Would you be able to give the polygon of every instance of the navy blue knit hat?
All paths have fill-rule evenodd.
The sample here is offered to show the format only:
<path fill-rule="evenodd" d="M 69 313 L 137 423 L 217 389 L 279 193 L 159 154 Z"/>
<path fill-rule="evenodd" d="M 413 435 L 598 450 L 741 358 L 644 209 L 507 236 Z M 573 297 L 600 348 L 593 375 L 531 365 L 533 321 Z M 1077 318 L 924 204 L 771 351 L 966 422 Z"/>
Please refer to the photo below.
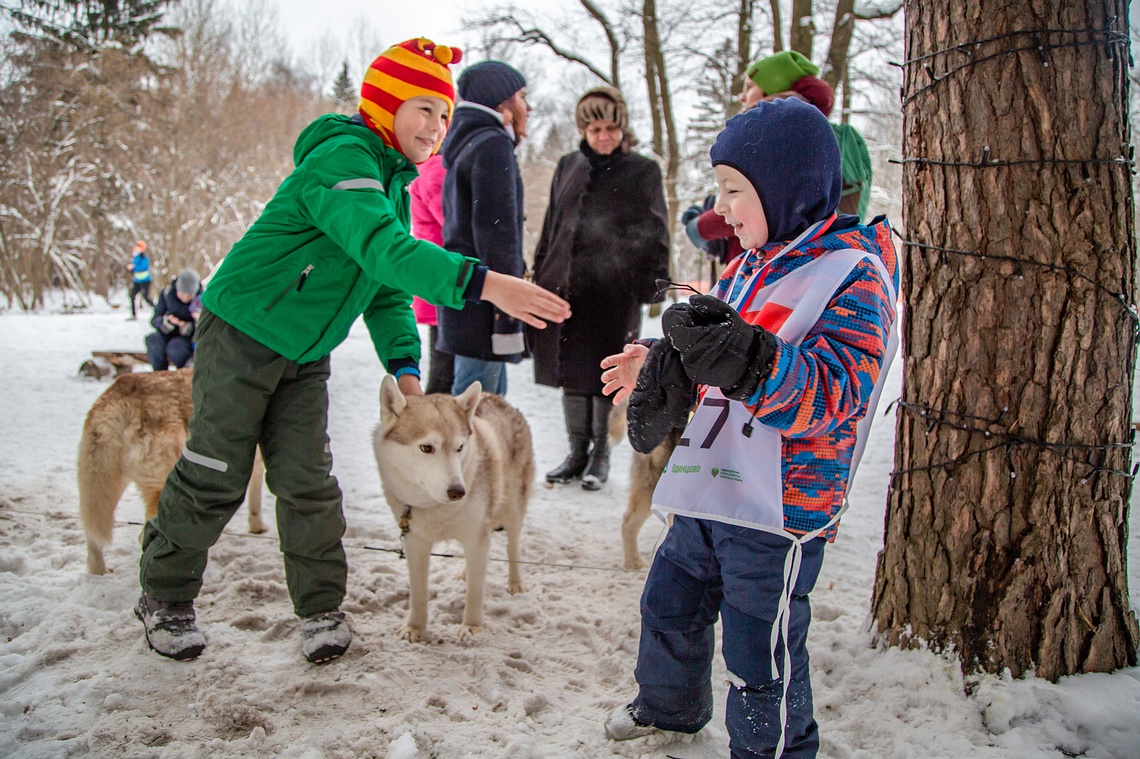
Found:
<path fill-rule="evenodd" d="M 741 172 L 755 188 L 763 205 L 771 241 L 791 240 L 813 223 L 823 220 L 837 209 L 841 197 L 842 183 L 839 148 L 830 124 L 816 107 L 794 98 L 772 101 L 762 101 L 753 108 L 730 119 L 710 150 L 711 165 L 726 165 Z"/>
<path fill-rule="evenodd" d="M 459 77 L 456 85 L 460 99 L 494 109 L 527 85 L 524 77 L 518 70 L 503 62 L 491 60 L 481 62 L 467 68 Z"/>

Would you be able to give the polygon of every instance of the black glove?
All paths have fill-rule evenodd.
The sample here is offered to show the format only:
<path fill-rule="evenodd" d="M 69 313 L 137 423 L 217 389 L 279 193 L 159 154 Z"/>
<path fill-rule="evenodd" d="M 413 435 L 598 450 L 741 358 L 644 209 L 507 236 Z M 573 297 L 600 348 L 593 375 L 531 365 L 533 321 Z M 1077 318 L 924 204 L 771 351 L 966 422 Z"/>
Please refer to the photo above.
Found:
<path fill-rule="evenodd" d="M 695 382 L 720 388 L 728 399 L 743 401 L 751 397 L 769 375 L 776 350 L 776 337 L 762 327 L 750 325 L 728 304 L 710 295 L 693 295 L 687 304 L 675 304 L 662 315 L 662 326 L 668 339 L 678 352 L 687 374 Z"/>
<path fill-rule="evenodd" d="M 658 340 L 651 347 L 637 379 L 636 386 L 630 397 L 627 415 L 628 437 L 633 448 L 640 453 L 647 454 L 663 442 L 674 427 L 683 428 L 687 424 L 696 386 L 686 374 L 679 355 L 667 340 Z"/>

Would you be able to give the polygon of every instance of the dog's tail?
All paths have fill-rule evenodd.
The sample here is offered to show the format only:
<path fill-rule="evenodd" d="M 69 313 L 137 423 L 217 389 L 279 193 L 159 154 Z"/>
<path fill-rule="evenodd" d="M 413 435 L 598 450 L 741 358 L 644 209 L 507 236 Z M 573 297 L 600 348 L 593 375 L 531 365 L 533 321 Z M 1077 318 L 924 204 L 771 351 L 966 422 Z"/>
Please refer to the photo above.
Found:
<path fill-rule="evenodd" d="M 628 398 L 623 401 L 611 411 L 609 419 L 608 435 L 611 447 L 617 447 L 626 436 L 627 432 L 627 420 Z"/>
<path fill-rule="evenodd" d="M 79 444 L 77 468 L 79 493 L 79 509 L 89 548 L 89 572 L 103 574 L 101 550 L 111 543 L 114 511 L 126 487 L 124 467 L 124 446 L 122 435 L 106 434 L 95 425 L 89 413 Z M 98 549 L 96 563 L 92 566 L 92 548 Z"/>

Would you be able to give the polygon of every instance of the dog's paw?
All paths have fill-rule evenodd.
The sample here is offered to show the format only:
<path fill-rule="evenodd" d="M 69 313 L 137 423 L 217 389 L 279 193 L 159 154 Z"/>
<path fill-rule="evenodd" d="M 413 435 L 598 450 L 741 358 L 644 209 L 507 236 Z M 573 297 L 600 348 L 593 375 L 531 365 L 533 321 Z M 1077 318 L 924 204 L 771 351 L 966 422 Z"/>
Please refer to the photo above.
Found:
<path fill-rule="evenodd" d="M 413 643 L 424 641 L 425 635 L 425 629 L 405 624 L 401 627 L 397 633 L 398 637 Z"/>
<path fill-rule="evenodd" d="M 474 637 L 483 631 L 483 625 L 471 625 L 465 624 L 461 626 L 459 634 L 460 639 L 465 639 L 469 637 Z"/>
<path fill-rule="evenodd" d="M 267 529 L 262 521 L 260 520 L 255 521 L 251 520 L 249 526 L 249 534 L 262 534 L 268 531 Z"/>
<path fill-rule="evenodd" d="M 508 584 L 508 593 L 512 595 L 520 594 L 527 592 L 527 588 L 524 583 L 520 582 Z"/>
<path fill-rule="evenodd" d="M 639 556 L 631 559 L 627 559 L 624 563 L 624 568 L 628 570 L 636 570 L 645 569 L 647 566 L 646 562 Z"/>

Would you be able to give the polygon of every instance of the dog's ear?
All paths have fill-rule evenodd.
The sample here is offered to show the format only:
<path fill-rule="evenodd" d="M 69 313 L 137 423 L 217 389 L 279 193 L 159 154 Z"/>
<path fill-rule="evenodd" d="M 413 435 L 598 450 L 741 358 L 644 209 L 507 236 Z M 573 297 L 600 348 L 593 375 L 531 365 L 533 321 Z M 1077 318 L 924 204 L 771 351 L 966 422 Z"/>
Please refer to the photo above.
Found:
<path fill-rule="evenodd" d="M 380 391 L 381 422 L 385 428 L 391 427 L 397 421 L 407 404 L 406 398 L 400 390 L 397 382 L 393 376 L 387 374 L 382 381 Z"/>
<path fill-rule="evenodd" d="M 474 415 L 481 398 L 482 388 L 480 381 L 475 381 L 461 394 L 455 398 L 456 401 L 464 412 L 467 417 L 469 425 L 473 424 Z"/>

